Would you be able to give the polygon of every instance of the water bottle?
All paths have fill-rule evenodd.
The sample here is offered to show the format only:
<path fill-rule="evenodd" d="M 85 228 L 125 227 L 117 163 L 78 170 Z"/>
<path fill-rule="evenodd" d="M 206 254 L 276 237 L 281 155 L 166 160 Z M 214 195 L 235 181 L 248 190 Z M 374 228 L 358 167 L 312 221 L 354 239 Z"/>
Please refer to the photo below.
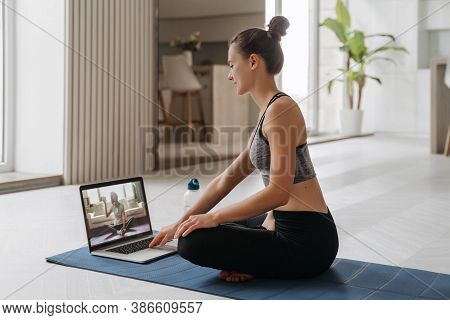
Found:
<path fill-rule="evenodd" d="M 187 186 L 187 189 L 184 195 L 184 213 L 195 203 L 200 196 L 200 186 L 199 182 L 196 178 L 192 178 L 189 182 Z"/>

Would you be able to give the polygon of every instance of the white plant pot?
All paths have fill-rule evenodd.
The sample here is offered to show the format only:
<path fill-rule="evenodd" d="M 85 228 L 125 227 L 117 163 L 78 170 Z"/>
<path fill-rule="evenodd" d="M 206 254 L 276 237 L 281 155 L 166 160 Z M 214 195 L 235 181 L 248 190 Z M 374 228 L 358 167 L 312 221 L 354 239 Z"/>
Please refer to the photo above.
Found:
<path fill-rule="evenodd" d="M 342 109 L 341 108 L 340 113 L 341 134 L 348 135 L 357 135 L 361 134 L 362 125 L 363 117 L 363 110 L 359 110 L 355 111 L 350 109 Z"/>
<path fill-rule="evenodd" d="M 192 67 L 193 63 L 193 59 L 192 52 L 188 50 L 184 50 L 186 51 L 183 51 L 183 53 L 186 59 L 186 61 L 188 65 L 188 66 Z"/>

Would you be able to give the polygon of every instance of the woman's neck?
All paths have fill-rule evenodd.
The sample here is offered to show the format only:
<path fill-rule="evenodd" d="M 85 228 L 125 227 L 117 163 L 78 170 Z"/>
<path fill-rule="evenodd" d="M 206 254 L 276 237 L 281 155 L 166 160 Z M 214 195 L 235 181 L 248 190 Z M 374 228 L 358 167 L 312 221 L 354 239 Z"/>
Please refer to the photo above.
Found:
<path fill-rule="evenodd" d="M 253 99 L 258 106 L 261 112 L 265 110 L 270 99 L 279 91 L 277 87 L 273 75 L 267 79 L 262 79 L 256 83 L 254 87 L 250 92 Z"/>

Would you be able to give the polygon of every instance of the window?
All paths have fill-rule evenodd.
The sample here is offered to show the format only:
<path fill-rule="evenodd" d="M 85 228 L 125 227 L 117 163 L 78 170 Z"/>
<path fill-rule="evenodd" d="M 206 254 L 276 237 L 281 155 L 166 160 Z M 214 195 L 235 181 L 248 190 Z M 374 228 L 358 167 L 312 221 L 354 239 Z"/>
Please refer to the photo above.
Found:
<path fill-rule="evenodd" d="M 13 170 L 13 162 L 12 155 L 13 145 L 12 124 L 13 122 L 11 106 L 13 76 L 11 71 L 13 62 L 12 58 L 13 56 L 11 51 L 13 46 L 9 44 L 12 39 L 9 35 L 12 34 L 12 29 L 13 24 L 11 20 L 12 16 L 11 10 L 7 10 L 9 1 L 1 1 L 0 4 L 0 172 L 8 172 Z"/>
<path fill-rule="evenodd" d="M 306 122 L 308 132 L 313 134 L 317 132 L 318 115 L 317 96 L 314 89 L 317 88 L 317 47 L 318 39 L 317 35 L 318 31 L 318 1 L 314 0 L 266 0 L 266 26 L 274 15 L 283 15 L 289 20 L 290 25 L 287 31 L 287 36 L 283 38 L 281 43 L 284 55 L 284 64 L 282 72 L 278 78 L 278 83 L 280 88 L 291 96 L 299 105 Z"/>
<path fill-rule="evenodd" d="M 4 39 L 5 37 L 4 32 L 5 28 L 4 23 L 5 19 L 4 18 L 4 4 L 2 1 L 0 4 L 0 163 L 5 163 L 5 116 L 5 112 L 4 85 L 4 80 L 5 76 L 4 67 Z"/>

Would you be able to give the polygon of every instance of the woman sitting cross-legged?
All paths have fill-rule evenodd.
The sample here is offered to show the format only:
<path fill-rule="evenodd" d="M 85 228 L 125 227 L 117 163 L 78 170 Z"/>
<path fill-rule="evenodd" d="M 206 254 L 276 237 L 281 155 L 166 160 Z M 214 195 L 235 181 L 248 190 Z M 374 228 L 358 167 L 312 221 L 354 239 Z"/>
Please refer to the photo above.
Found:
<path fill-rule="evenodd" d="M 308 150 L 305 120 L 297 103 L 286 94 L 278 90 L 274 76 L 280 72 L 283 64 L 283 55 L 279 40 L 286 34 L 289 23 L 285 17 L 276 16 L 270 22 L 268 31 L 256 28 L 245 30 L 235 36 L 230 43 L 228 53 L 230 69 L 228 79 L 233 82 L 239 95 L 250 93 L 261 112 L 258 123 L 245 149 L 228 168 L 211 182 L 196 203 L 174 224 L 164 227 L 148 246 L 163 245 L 174 238 L 178 238 L 178 252 L 184 258 L 197 265 L 223 270 L 219 274 L 221 279 L 234 282 L 244 281 L 256 277 L 287 278 L 291 279 L 317 276 L 327 270 L 335 259 L 339 247 L 337 229 L 330 211 L 325 202 Z M 265 188 L 246 199 L 221 209 L 212 210 L 230 191 L 256 169 L 261 172 Z"/>

